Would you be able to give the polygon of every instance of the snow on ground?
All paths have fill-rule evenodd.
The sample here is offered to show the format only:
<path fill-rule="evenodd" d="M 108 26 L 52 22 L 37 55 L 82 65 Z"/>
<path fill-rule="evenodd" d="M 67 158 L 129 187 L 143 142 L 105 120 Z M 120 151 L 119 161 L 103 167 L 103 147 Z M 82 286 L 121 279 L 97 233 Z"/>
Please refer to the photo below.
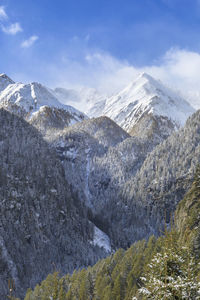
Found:
<path fill-rule="evenodd" d="M 94 226 L 94 235 L 92 243 L 95 246 L 96 245 L 103 248 L 109 253 L 111 253 L 111 248 L 110 239 L 107 234 L 106 234 L 98 228 L 99 227 Z"/>

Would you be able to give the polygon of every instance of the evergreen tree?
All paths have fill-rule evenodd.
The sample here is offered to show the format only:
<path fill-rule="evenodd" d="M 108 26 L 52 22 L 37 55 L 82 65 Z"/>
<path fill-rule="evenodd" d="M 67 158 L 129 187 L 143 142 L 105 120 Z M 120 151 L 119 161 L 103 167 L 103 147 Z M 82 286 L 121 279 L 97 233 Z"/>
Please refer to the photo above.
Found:
<path fill-rule="evenodd" d="M 187 245 L 184 246 L 179 243 L 177 234 L 175 230 L 173 230 L 169 233 L 165 232 L 167 233 L 164 240 L 165 244 L 161 253 L 156 254 L 148 265 L 145 274 L 141 279 L 145 285 L 139 289 L 139 293 L 143 296 L 143 299 L 156 299 L 154 300 L 163 299 L 170 300 L 175 299 L 179 300 L 184 299 L 200 299 L 200 283 L 197 278 L 198 270 L 197 265 L 196 267 L 195 259 L 192 255 L 189 246 Z"/>

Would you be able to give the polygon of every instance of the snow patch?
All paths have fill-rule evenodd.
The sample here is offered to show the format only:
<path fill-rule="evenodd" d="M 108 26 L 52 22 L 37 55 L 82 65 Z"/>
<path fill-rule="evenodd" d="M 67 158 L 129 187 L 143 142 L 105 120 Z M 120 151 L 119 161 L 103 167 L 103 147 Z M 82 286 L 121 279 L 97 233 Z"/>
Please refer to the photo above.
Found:
<path fill-rule="evenodd" d="M 103 248 L 107 251 L 105 252 L 111 253 L 111 248 L 110 239 L 107 234 L 106 234 L 98 228 L 99 227 L 94 226 L 94 235 L 92 243 L 94 246 L 98 246 Z"/>

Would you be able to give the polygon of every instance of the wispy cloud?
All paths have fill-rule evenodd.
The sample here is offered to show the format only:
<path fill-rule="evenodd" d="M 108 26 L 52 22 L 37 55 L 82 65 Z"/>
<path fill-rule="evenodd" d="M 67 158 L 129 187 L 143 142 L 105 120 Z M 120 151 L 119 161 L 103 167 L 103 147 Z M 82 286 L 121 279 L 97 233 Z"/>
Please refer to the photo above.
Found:
<path fill-rule="evenodd" d="M 4 6 L 0 6 L 0 20 L 4 20 L 9 18 L 8 17 L 5 10 Z"/>
<path fill-rule="evenodd" d="M 13 23 L 9 25 L 2 25 L 1 28 L 4 33 L 11 35 L 16 35 L 18 33 L 23 31 L 23 30 L 19 22 L 15 22 L 17 23 Z"/>
<path fill-rule="evenodd" d="M 21 43 L 21 47 L 24 48 L 28 48 L 32 46 L 39 38 L 38 36 L 34 35 L 32 36 L 26 40 L 25 40 Z"/>
<path fill-rule="evenodd" d="M 62 62 L 44 66 L 45 71 L 44 75 L 40 74 L 40 80 L 45 81 L 48 85 L 53 87 L 60 86 L 67 88 L 86 86 L 95 88 L 103 94 L 111 95 L 119 91 L 132 81 L 142 72 L 146 72 L 153 76 L 156 79 L 161 81 L 168 86 L 179 92 L 183 96 L 196 108 L 200 108 L 200 53 L 182 49 L 172 48 L 161 58 L 159 63 L 148 66 L 137 67 L 125 60 L 120 60 L 107 53 L 102 52 L 100 51 L 88 52 L 81 61 L 70 59 L 62 60 Z M 50 77 L 52 73 L 54 77 Z"/>

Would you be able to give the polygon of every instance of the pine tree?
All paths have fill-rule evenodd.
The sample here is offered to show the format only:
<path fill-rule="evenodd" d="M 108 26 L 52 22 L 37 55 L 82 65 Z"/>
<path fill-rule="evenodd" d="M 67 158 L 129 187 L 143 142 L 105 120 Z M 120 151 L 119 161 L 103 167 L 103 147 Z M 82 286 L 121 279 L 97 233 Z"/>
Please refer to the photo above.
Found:
<path fill-rule="evenodd" d="M 119 274 L 114 282 L 113 293 L 113 298 L 116 300 L 123 300 L 124 298 L 124 288 L 123 279 L 120 274 Z"/>

